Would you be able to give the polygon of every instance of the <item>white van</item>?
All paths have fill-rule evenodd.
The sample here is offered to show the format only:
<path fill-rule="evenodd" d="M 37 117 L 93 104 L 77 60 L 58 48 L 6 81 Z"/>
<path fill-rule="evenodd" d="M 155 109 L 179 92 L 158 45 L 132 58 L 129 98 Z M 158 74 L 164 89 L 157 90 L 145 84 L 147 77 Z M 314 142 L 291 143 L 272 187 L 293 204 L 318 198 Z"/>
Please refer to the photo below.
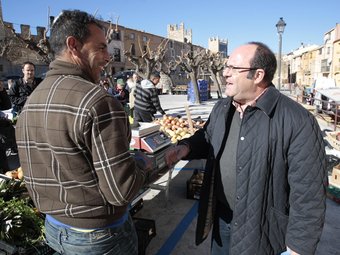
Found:
<path fill-rule="evenodd" d="M 318 112 L 321 112 L 322 110 L 327 111 L 331 111 L 333 107 L 331 103 L 340 103 L 340 98 L 339 96 L 340 92 L 340 88 L 337 88 L 336 85 L 335 79 L 331 78 L 324 77 L 320 77 L 315 80 L 313 84 L 314 103 Z"/>

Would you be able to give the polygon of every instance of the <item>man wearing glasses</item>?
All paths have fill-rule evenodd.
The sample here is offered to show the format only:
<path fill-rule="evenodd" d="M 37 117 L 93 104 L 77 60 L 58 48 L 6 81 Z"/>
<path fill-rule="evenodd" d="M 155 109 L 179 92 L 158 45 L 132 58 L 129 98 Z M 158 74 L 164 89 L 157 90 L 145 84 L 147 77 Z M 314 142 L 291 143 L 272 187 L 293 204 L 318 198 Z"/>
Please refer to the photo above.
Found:
<path fill-rule="evenodd" d="M 325 189 L 326 167 L 325 154 L 321 132 L 316 119 L 299 104 L 279 92 L 272 83 L 276 68 L 276 58 L 272 51 L 264 44 L 257 42 L 251 42 L 237 48 L 231 55 L 223 72 L 226 83 L 226 97 L 217 103 L 203 129 L 197 132 L 191 137 L 182 141 L 167 154 L 167 163 L 172 164 L 181 159 L 194 159 L 203 158 L 207 159 L 205 175 L 200 197 L 196 234 L 196 243 L 199 244 L 207 238 L 212 226 L 212 254 L 250 255 L 281 254 L 287 250 L 287 254 L 314 254 L 322 231 L 325 211 Z"/>

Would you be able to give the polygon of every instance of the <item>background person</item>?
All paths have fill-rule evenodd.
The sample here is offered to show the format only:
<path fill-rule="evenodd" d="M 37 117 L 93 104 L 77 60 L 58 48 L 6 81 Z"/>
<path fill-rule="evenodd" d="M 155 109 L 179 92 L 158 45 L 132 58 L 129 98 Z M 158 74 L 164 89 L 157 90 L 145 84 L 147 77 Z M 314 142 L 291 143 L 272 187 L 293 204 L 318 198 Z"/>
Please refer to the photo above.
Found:
<path fill-rule="evenodd" d="M 12 79 L 8 79 L 7 82 L 8 86 L 8 90 L 10 90 L 13 85 L 15 84 L 15 81 Z"/>
<path fill-rule="evenodd" d="M 134 92 L 136 88 L 137 84 L 138 83 L 139 83 L 140 78 L 137 73 L 134 72 L 127 80 L 127 88 L 129 92 L 129 99 L 130 117 L 134 118 L 133 117 L 134 105 L 134 100 L 135 100 L 134 96 Z"/>
<path fill-rule="evenodd" d="M 138 253 L 137 236 L 129 211 L 129 205 L 144 185 L 146 171 L 151 164 L 141 154 L 136 162 L 131 155 L 129 149 L 131 134 L 130 125 L 121 104 L 103 89 L 99 86 L 100 72 L 110 59 L 104 29 L 93 16 L 79 10 L 64 10 L 55 20 L 51 27 L 50 44 L 56 58 L 51 64 L 44 80 L 29 97 L 18 120 L 16 131 L 21 165 L 24 170 L 24 176 L 29 193 L 39 211 L 46 214 L 45 226 L 47 244 L 61 254 L 117 254 L 122 255 Z"/>
<path fill-rule="evenodd" d="M 4 86 L 4 84 L 3 80 L 0 80 L 0 111 L 5 110 L 7 110 L 11 108 L 11 102 L 6 90 Z M 4 115 L 0 115 L 0 117 L 5 117 Z"/>
<path fill-rule="evenodd" d="M 137 84 L 134 94 L 135 99 L 134 104 L 134 122 L 152 122 L 154 119 L 154 114 L 158 111 L 163 115 L 165 115 L 165 111 L 161 107 L 156 87 L 155 87 L 159 82 L 160 78 L 160 74 L 157 72 L 153 72 L 150 77 L 150 80 L 146 79 L 142 80 L 141 84 Z"/>
<path fill-rule="evenodd" d="M 15 83 L 10 86 L 8 93 L 9 96 L 13 106 L 13 111 L 14 115 L 19 114 L 20 114 L 21 111 L 27 99 L 27 98 L 35 89 L 42 80 L 41 78 L 36 78 L 35 75 L 35 65 L 31 62 L 28 61 L 23 63 L 22 67 L 23 77 L 18 79 Z"/>
<path fill-rule="evenodd" d="M 109 91 L 110 87 L 111 89 L 109 81 L 107 78 L 103 78 L 105 79 L 101 79 L 99 83 L 99 84 L 104 90 Z"/>
<path fill-rule="evenodd" d="M 124 87 L 126 86 L 124 80 L 122 79 L 118 79 L 116 84 L 115 88 L 111 88 L 109 91 L 109 93 L 110 93 L 124 106 L 126 106 L 128 102 L 129 98 L 129 93 L 127 89 Z"/>
<path fill-rule="evenodd" d="M 207 158 L 205 175 L 201 191 L 196 233 L 196 244 L 205 241 L 213 225 L 212 242 L 212 254 L 251 255 L 279 254 L 290 248 L 293 254 L 314 254 L 320 238 L 324 221 L 325 207 L 326 160 L 322 134 L 315 118 L 301 105 L 280 93 L 272 83 L 276 68 L 276 58 L 272 51 L 264 44 L 257 42 L 252 42 L 234 49 L 223 72 L 226 83 L 226 98 L 219 101 L 214 107 L 208 120 L 203 129 L 196 132 L 192 137 L 183 140 L 167 154 L 167 163 L 172 164 L 181 158 L 192 159 Z"/>
<path fill-rule="evenodd" d="M 10 170 L 9 165 L 8 158 L 6 152 L 14 146 L 15 148 L 15 131 L 12 125 L 12 122 L 7 118 L 6 114 L 1 111 L 3 110 L 7 110 L 11 108 L 11 102 L 9 96 L 8 96 L 2 80 L 0 80 L 0 173 L 3 174 L 8 171 Z"/>

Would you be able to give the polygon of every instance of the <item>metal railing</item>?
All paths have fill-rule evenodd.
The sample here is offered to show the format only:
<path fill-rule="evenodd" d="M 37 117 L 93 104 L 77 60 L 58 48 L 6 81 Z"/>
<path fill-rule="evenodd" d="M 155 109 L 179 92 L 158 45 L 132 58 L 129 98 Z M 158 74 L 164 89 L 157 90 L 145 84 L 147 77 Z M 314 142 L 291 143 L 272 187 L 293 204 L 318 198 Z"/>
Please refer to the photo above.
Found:
<path fill-rule="evenodd" d="M 304 105 L 315 117 L 320 118 L 333 126 L 333 131 L 336 131 L 339 127 L 340 129 L 340 104 L 333 101 L 327 100 L 323 100 L 316 98 L 310 98 L 309 96 L 301 95 L 296 95 L 296 101 Z M 306 106 L 310 106 L 311 107 L 306 107 Z"/>

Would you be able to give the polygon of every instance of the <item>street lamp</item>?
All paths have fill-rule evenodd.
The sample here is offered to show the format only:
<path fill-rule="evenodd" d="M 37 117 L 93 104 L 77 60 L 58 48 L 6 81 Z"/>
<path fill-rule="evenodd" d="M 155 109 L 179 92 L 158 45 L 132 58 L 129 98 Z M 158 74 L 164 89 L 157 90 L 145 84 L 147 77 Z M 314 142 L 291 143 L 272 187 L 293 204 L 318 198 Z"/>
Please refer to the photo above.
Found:
<path fill-rule="evenodd" d="M 282 16 L 279 21 L 278 21 L 276 25 L 277 31 L 279 35 L 279 45 L 278 66 L 278 89 L 281 90 L 281 63 L 282 45 L 282 35 L 284 31 L 286 24 L 283 19 Z"/>

